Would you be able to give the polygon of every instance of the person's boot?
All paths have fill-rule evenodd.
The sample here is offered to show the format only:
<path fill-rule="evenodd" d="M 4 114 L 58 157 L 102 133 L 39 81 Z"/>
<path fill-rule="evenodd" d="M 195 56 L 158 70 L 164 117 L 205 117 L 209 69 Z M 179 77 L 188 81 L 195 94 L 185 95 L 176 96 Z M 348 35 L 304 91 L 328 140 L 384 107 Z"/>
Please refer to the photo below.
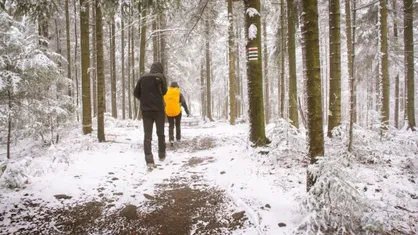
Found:
<path fill-rule="evenodd" d="M 173 147 L 174 145 L 174 141 L 172 140 L 168 141 L 170 142 L 170 146 Z"/>
<path fill-rule="evenodd" d="M 156 167 L 155 163 L 147 163 L 147 167 L 151 170 L 155 168 L 156 168 Z"/>
<path fill-rule="evenodd" d="M 151 154 L 147 155 L 146 154 L 145 158 L 148 168 L 154 168 L 156 167 L 154 161 L 153 155 Z"/>

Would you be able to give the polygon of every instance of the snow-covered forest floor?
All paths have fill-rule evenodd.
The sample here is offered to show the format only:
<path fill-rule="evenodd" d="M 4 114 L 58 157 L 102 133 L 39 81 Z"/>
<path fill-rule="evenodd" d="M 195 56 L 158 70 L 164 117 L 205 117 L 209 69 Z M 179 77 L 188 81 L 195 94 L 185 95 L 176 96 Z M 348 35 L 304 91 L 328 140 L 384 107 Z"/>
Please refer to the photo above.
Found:
<path fill-rule="evenodd" d="M 315 171 L 320 175 L 312 194 L 306 194 L 306 168 L 309 162 L 305 157 L 305 131 L 295 129 L 282 120 L 267 126 L 267 133 L 272 142 L 269 147 L 252 149 L 248 141 L 248 124 L 240 124 L 233 126 L 221 122 L 201 123 L 197 126 L 182 126 L 182 142 L 176 142 L 174 147 L 168 147 L 166 161 L 158 161 L 155 132 L 153 138 L 153 151 L 158 167 L 151 172 L 146 167 L 142 148 L 143 134 L 141 121 L 122 121 L 106 118 L 106 143 L 98 143 L 95 132 L 85 137 L 77 127 L 61 132 L 61 141 L 55 145 L 41 145 L 39 141 L 19 142 L 17 146 L 13 146 L 13 160 L 5 160 L 5 146 L 1 146 L 0 159 L 0 234 L 227 234 L 290 234 L 303 231 L 324 226 L 329 233 L 340 228 L 352 229 L 353 233 L 363 234 L 367 231 L 371 234 L 418 234 L 418 138 L 417 133 L 391 130 L 381 139 L 378 132 L 355 128 L 354 156 L 345 151 L 346 135 L 343 128 L 336 132 L 336 138 L 326 140 L 326 155 Z"/>

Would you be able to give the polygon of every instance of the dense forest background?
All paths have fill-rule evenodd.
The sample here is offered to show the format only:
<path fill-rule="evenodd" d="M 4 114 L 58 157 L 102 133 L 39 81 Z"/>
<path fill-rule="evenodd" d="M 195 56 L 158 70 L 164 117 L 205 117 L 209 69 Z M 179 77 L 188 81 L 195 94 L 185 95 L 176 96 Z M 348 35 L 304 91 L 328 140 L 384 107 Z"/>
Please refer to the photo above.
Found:
<path fill-rule="evenodd" d="M 162 62 L 168 82 L 177 81 L 190 109 L 193 119 L 199 120 L 200 124 L 215 123 L 233 128 L 242 124 L 249 126 L 247 139 L 250 147 L 262 155 L 274 153 L 278 156 L 303 156 L 296 169 L 306 167 L 306 208 L 312 213 L 306 231 L 321 231 L 321 221 L 327 221 L 332 228 L 324 231 L 366 231 L 358 226 L 366 207 L 359 199 L 357 189 L 349 183 L 357 173 L 352 164 L 358 163 L 361 174 L 367 175 L 369 164 L 374 166 L 374 174 L 386 171 L 399 155 L 403 155 L 406 159 L 396 159 L 402 178 L 411 188 L 415 187 L 413 158 L 416 151 L 416 115 L 417 111 L 416 62 L 418 1 L 410 0 L 242 0 L 175 0 L 0 0 L 0 131 L 1 155 L 0 176 L 21 174 L 18 169 L 25 167 L 7 168 L 19 154 L 16 146 L 29 140 L 44 146 L 57 146 L 69 130 L 81 130 L 84 136 L 97 136 L 98 142 L 107 142 L 107 128 L 117 120 L 132 124 L 141 120 L 140 105 L 133 95 L 133 89 L 140 76 L 148 71 L 153 62 Z M 403 215 L 396 206 L 390 212 L 396 224 Z M 366 217 L 371 220 L 374 211 L 385 212 L 384 206 L 374 205 Z M 396 231 L 375 226 L 376 231 Z M 408 194 L 408 200 L 416 200 L 416 194 Z M 398 200 L 395 191 L 388 200 Z M 415 231 L 412 225 L 408 231 Z"/>

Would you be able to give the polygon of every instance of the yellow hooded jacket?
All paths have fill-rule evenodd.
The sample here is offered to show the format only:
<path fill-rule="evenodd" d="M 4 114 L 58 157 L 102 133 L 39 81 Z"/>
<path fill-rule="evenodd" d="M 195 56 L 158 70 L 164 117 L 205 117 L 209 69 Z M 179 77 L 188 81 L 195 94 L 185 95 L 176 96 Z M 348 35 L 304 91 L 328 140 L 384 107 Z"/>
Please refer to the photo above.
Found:
<path fill-rule="evenodd" d="M 164 95 L 165 107 L 165 111 L 167 116 L 172 117 L 178 116 L 181 112 L 180 93 L 180 89 L 177 87 L 169 87 L 165 96 Z"/>

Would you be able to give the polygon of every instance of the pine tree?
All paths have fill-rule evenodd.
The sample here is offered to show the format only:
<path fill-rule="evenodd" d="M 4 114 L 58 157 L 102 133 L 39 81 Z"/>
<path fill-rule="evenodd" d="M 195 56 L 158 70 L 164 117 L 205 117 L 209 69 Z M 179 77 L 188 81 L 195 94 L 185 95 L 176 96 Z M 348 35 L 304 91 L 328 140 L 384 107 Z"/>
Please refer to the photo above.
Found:
<path fill-rule="evenodd" d="M 206 94 L 205 87 L 205 73 L 204 66 L 205 64 L 203 58 L 201 61 L 200 75 L 200 79 L 201 95 L 201 114 L 204 121 L 206 117 L 206 107 L 205 92 Z"/>
<path fill-rule="evenodd" d="M 281 50 L 280 54 L 281 54 L 280 62 L 281 62 L 280 66 L 281 70 L 280 75 L 279 91 L 280 97 L 279 95 L 280 105 L 279 109 L 280 111 L 280 117 L 283 118 L 285 117 L 284 111 L 285 107 L 285 62 L 286 42 L 285 35 L 286 35 L 285 14 L 285 4 L 284 0 L 281 0 L 280 8 L 280 34 L 281 42 L 280 46 Z"/>
<path fill-rule="evenodd" d="M 341 124 L 341 73 L 340 42 L 340 5 L 339 0 L 329 0 L 329 21 L 330 39 L 329 37 L 330 45 L 330 65 L 329 106 L 330 111 L 328 121 L 328 137 L 332 137 L 332 130 Z"/>
<path fill-rule="evenodd" d="M 158 24 L 158 14 L 156 9 L 155 8 L 153 14 L 152 27 L 152 31 L 151 36 L 152 34 L 153 50 L 153 61 L 156 62 L 160 62 L 159 53 L 159 34 L 158 29 L 159 31 Z"/>
<path fill-rule="evenodd" d="M 142 76 L 145 72 L 145 60 L 146 36 L 146 17 L 147 13 L 146 9 L 142 4 L 144 3 L 141 3 L 141 7 L 140 9 L 141 15 L 140 19 L 141 24 L 140 35 L 140 54 L 139 61 L 140 59 L 140 64 L 139 69 L 140 67 L 140 74 L 138 75 Z M 138 118 L 140 118 L 141 113 L 139 110 L 138 114 Z M 136 112 L 134 116 L 135 118 L 136 116 Z"/>
<path fill-rule="evenodd" d="M 267 142 L 267 139 L 265 135 L 264 110 L 263 94 L 262 67 L 261 60 L 262 62 L 261 49 L 261 33 L 260 10 L 260 0 L 244 0 L 245 18 L 245 32 L 248 38 L 246 49 L 248 54 L 247 65 L 248 92 L 249 106 L 250 132 L 250 140 L 254 146 L 265 146 Z"/>
<path fill-rule="evenodd" d="M 355 46 L 355 28 L 352 27 L 352 25 L 355 25 L 356 19 L 356 15 L 354 10 L 353 13 L 353 19 L 351 19 L 351 7 L 350 0 L 345 0 L 346 27 L 346 35 L 347 53 L 348 69 L 350 93 L 350 113 L 349 132 L 349 136 L 348 151 L 352 152 L 353 132 L 353 124 L 356 123 L 356 91 L 355 93 L 356 87 L 354 75 L 354 61 L 355 55 L 354 53 L 355 49 L 354 44 Z M 354 4 L 353 5 L 353 9 L 355 9 L 355 0 L 353 0 Z"/>
<path fill-rule="evenodd" d="M 265 123 L 268 124 L 270 120 L 270 102 L 269 89 L 270 83 L 269 85 L 268 68 L 268 60 L 267 39 L 267 26 L 266 17 L 263 17 L 263 65 L 264 85 L 265 111 Z"/>
<path fill-rule="evenodd" d="M 103 26 L 102 19 L 101 0 L 95 0 L 96 12 L 96 44 L 97 54 L 96 52 L 97 58 L 97 91 L 98 109 L 97 128 L 98 142 L 105 142 L 104 123 L 104 110 L 105 112 L 104 101 L 105 95 L 104 91 L 105 83 L 104 72 L 103 37 Z"/>
<path fill-rule="evenodd" d="M 229 22 L 228 31 L 228 38 L 229 72 L 229 109 L 230 117 L 229 115 L 231 125 L 235 125 L 236 115 L 236 79 L 235 66 L 236 62 L 235 57 L 235 38 L 233 24 L 234 23 L 233 18 L 233 2 L 232 0 L 228 0 L 228 24 Z"/>
<path fill-rule="evenodd" d="M 395 95 L 394 93 L 395 98 L 394 123 L 395 128 L 398 128 L 399 126 L 399 99 L 399 73 L 397 73 L 395 77 Z M 395 42 L 397 45 L 399 42 L 398 37 L 398 33 L 397 18 L 398 20 L 397 13 L 397 9 L 396 0 L 392 0 L 393 6 L 393 12 L 394 16 L 393 25 L 393 31 Z"/>
<path fill-rule="evenodd" d="M 96 69 L 97 65 L 96 57 L 97 59 L 96 51 L 97 53 L 96 44 L 96 22 L 95 24 L 96 18 L 96 11 L 95 4 L 91 4 L 91 9 L 92 13 L 91 20 L 91 28 L 92 26 L 91 33 L 91 42 L 92 48 L 91 67 L 94 68 L 90 70 L 91 78 L 92 89 L 93 113 L 93 117 L 97 117 L 97 73 Z"/>
<path fill-rule="evenodd" d="M 122 94 L 122 119 L 126 119 L 126 90 L 125 69 L 125 4 L 122 4 L 120 8 L 121 34 L 121 64 L 121 72 Z M 129 119 L 132 119 L 131 100 L 131 89 L 129 89 L 129 84 L 128 86 L 128 115 Z"/>
<path fill-rule="evenodd" d="M 90 87 L 90 79 L 89 75 L 90 61 L 89 31 L 89 0 L 80 0 L 80 38 L 81 50 L 81 54 L 82 86 L 82 125 L 84 134 L 88 134 L 92 132 L 91 102 Z"/>
<path fill-rule="evenodd" d="M 416 126 L 415 117 L 415 110 L 414 112 L 415 104 L 414 100 L 415 98 L 414 92 L 415 94 L 414 71 L 414 50 L 413 27 L 413 8 L 414 4 L 412 0 L 404 0 L 404 40 L 405 62 L 406 75 L 407 95 L 407 102 L 406 107 L 408 122 L 408 128 L 414 131 Z"/>
<path fill-rule="evenodd" d="M 310 158 L 310 163 L 315 164 L 318 156 L 324 156 L 324 141 L 323 130 L 322 107 L 321 84 L 319 52 L 318 13 L 317 0 L 312 0 L 310 1 L 302 1 L 302 11 L 303 13 L 301 19 L 302 23 L 303 55 L 303 60 L 305 76 L 305 86 L 307 109 L 306 115 L 307 129 L 307 139 L 308 155 Z M 307 190 L 309 190 L 315 182 L 312 174 L 308 172 L 307 177 Z"/>
<path fill-rule="evenodd" d="M 380 26 L 379 30 L 380 46 L 380 67 L 379 65 L 380 70 L 379 72 L 382 92 L 381 93 L 381 99 L 382 105 L 381 109 L 382 125 L 383 130 L 387 129 L 387 125 L 389 125 L 389 107 L 390 92 L 388 60 L 388 40 L 387 36 L 388 29 L 387 22 L 388 12 L 386 0 L 379 0 L 379 18 Z"/>
<path fill-rule="evenodd" d="M 211 62 L 210 37 L 210 29 L 209 20 L 207 19 L 205 20 L 206 40 L 205 46 L 206 66 L 206 113 L 208 118 L 211 122 L 213 121 L 212 114 L 212 108 L 211 87 Z"/>
<path fill-rule="evenodd" d="M 135 39 L 135 28 L 132 22 L 133 20 L 133 10 L 132 4 L 129 9 L 130 9 L 130 28 L 129 26 L 130 32 L 130 38 L 127 39 L 130 40 L 131 47 L 130 50 L 130 60 L 132 75 L 130 72 L 131 76 L 131 81 L 128 80 L 128 83 L 130 83 L 132 88 L 134 88 L 136 84 L 135 75 Z M 135 98 L 133 101 L 133 111 L 135 114 L 138 113 L 138 119 L 142 119 L 142 114 L 141 112 L 137 113 L 139 108 L 137 104 L 137 100 Z M 133 92 L 129 92 L 129 98 L 131 98 L 131 93 Z"/>
<path fill-rule="evenodd" d="M 112 69 L 111 82 L 111 98 L 112 116 L 113 118 L 117 118 L 117 109 L 116 92 L 117 94 L 116 85 L 117 78 L 116 73 L 116 36 L 115 27 L 116 29 L 115 20 L 115 13 L 112 13 L 111 20 L 110 18 L 111 24 L 111 39 L 110 37 L 111 45 L 111 49 L 110 47 L 111 53 L 111 65 Z"/>
<path fill-rule="evenodd" d="M 67 76 L 72 82 L 72 70 L 71 51 L 71 46 L 70 27 L 69 7 L 69 0 L 65 0 L 65 8 L 66 28 L 66 37 L 67 57 Z M 68 94 L 71 98 L 72 94 L 72 84 L 71 82 L 68 86 Z"/>
<path fill-rule="evenodd" d="M 293 124 L 297 129 L 299 126 L 298 120 L 297 97 L 297 88 L 296 65 L 296 58 L 295 35 L 295 25 L 294 0 L 287 0 L 287 9 L 288 23 L 287 27 L 288 33 L 288 50 L 289 64 L 288 62 L 289 70 L 289 117 Z"/>

